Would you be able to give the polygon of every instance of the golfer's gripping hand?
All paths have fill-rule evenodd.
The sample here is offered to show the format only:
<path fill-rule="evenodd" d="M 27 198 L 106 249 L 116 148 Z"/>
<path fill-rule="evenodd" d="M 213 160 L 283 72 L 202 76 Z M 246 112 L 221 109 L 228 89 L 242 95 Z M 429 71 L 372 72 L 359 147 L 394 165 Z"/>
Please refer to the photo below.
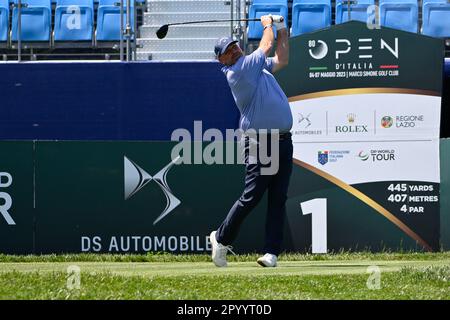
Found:
<path fill-rule="evenodd" d="M 272 25 L 273 21 L 272 16 L 270 15 L 263 15 L 265 16 L 261 16 L 261 23 L 264 29 L 265 26 Z"/>

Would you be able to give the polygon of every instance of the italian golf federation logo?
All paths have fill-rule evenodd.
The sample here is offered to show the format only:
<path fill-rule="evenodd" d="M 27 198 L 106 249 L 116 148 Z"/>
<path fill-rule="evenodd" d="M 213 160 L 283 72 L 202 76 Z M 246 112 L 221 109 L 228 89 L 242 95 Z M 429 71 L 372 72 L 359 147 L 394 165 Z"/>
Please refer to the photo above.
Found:
<path fill-rule="evenodd" d="M 125 200 L 129 199 L 151 181 L 154 180 L 159 186 L 163 192 L 166 198 L 166 206 L 162 213 L 157 217 L 153 223 L 153 226 L 160 221 L 178 206 L 181 204 L 181 201 L 174 195 L 169 186 L 166 179 L 167 174 L 174 164 L 176 164 L 180 158 L 180 156 L 173 160 L 153 176 L 149 174 L 143 169 L 131 160 L 124 156 L 124 180 Z"/>
<path fill-rule="evenodd" d="M 369 158 L 369 154 L 365 153 L 364 151 L 360 151 L 357 156 L 360 160 L 365 161 L 367 161 Z"/>
<path fill-rule="evenodd" d="M 384 116 L 383 118 L 382 116 L 381 122 L 381 126 L 384 128 L 388 128 L 392 127 L 393 123 L 393 118 L 389 116 Z"/>
<path fill-rule="evenodd" d="M 318 161 L 321 165 L 325 165 L 328 161 L 328 151 L 319 151 L 318 154 Z"/>

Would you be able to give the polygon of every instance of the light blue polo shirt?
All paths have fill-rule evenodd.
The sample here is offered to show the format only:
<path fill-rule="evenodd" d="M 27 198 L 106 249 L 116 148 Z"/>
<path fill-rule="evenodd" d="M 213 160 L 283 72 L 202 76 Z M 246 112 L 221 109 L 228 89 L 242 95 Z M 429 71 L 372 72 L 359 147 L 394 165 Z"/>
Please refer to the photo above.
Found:
<path fill-rule="evenodd" d="M 267 58 L 262 49 L 258 49 L 251 54 L 240 58 L 234 65 L 222 68 L 232 92 L 235 102 L 241 113 L 240 124 L 240 128 L 245 131 L 249 129 L 277 129 L 281 132 L 290 132 L 292 125 L 292 116 L 287 98 L 277 82 L 271 72 L 273 67 L 273 58 Z"/>

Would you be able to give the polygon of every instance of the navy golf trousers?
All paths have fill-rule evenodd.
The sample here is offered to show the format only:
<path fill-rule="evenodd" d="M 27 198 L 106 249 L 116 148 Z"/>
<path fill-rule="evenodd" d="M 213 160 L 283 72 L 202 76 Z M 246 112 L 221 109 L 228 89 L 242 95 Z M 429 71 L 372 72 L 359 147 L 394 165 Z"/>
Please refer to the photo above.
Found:
<path fill-rule="evenodd" d="M 268 191 L 268 202 L 265 229 L 265 238 L 264 253 L 270 253 L 276 255 L 280 254 L 283 237 L 284 222 L 286 214 L 286 208 L 285 203 L 287 199 L 287 194 L 292 168 L 292 164 L 293 148 L 290 134 L 288 134 L 279 140 L 279 168 L 277 173 L 273 175 L 262 175 L 260 170 L 264 167 L 259 160 L 255 163 L 250 163 L 249 158 L 249 141 L 246 137 L 245 148 L 245 157 L 244 157 L 246 169 L 245 180 L 245 187 L 243 192 L 239 199 L 233 205 L 225 219 L 218 229 L 216 235 L 217 241 L 224 245 L 230 245 L 237 237 L 241 224 L 254 207 L 259 203 L 266 190 Z M 273 156 L 269 146 L 269 155 Z M 258 144 L 258 148 L 262 147 Z"/>

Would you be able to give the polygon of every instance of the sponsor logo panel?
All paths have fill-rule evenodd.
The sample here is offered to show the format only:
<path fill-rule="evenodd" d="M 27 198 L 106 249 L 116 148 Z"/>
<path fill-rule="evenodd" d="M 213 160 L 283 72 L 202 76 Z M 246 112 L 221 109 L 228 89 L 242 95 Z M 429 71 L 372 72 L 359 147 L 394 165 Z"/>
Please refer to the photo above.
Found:
<path fill-rule="evenodd" d="M 317 160 L 321 165 L 325 165 L 329 162 L 331 163 L 335 163 L 339 161 L 341 161 L 349 155 L 351 154 L 351 150 L 326 150 L 322 151 L 318 151 L 318 155 Z"/>
<path fill-rule="evenodd" d="M 401 128 L 399 129 L 408 128 L 414 128 L 418 127 L 425 122 L 425 116 L 422 114 L 400 114 L 402 115 L 389 116 L 391 115 L 386 115 L 381 118 L 381 127 L 385 129 L 394 128 Z"/>
<path fill-rule="evenodd" d="M 373 149 L 368 152 L 364 150 L 359 151 L 357 154 L 357 159 L 358 157 L 361 161 L 376 162 L 382 162 L 395 161 L 396 159 L 396 151 L 393 149 Z"/>
<path fill-rule="evenodd" d="M 166 206 L 162 213 L 154 220 L 153 225 L 154 225 L 160 221 L 182 203 L 172 192 L 166 178 L 167 174 L 174 164 L 178 161 L 180 157 L 173 160 L 153 176 L 148 173 L 138 165 L 124 155 L 124 180 L 125 200 L 129 199 L 151 181 L 154 180 L 158 185 L 160 187 L 166 198 Z"/>

